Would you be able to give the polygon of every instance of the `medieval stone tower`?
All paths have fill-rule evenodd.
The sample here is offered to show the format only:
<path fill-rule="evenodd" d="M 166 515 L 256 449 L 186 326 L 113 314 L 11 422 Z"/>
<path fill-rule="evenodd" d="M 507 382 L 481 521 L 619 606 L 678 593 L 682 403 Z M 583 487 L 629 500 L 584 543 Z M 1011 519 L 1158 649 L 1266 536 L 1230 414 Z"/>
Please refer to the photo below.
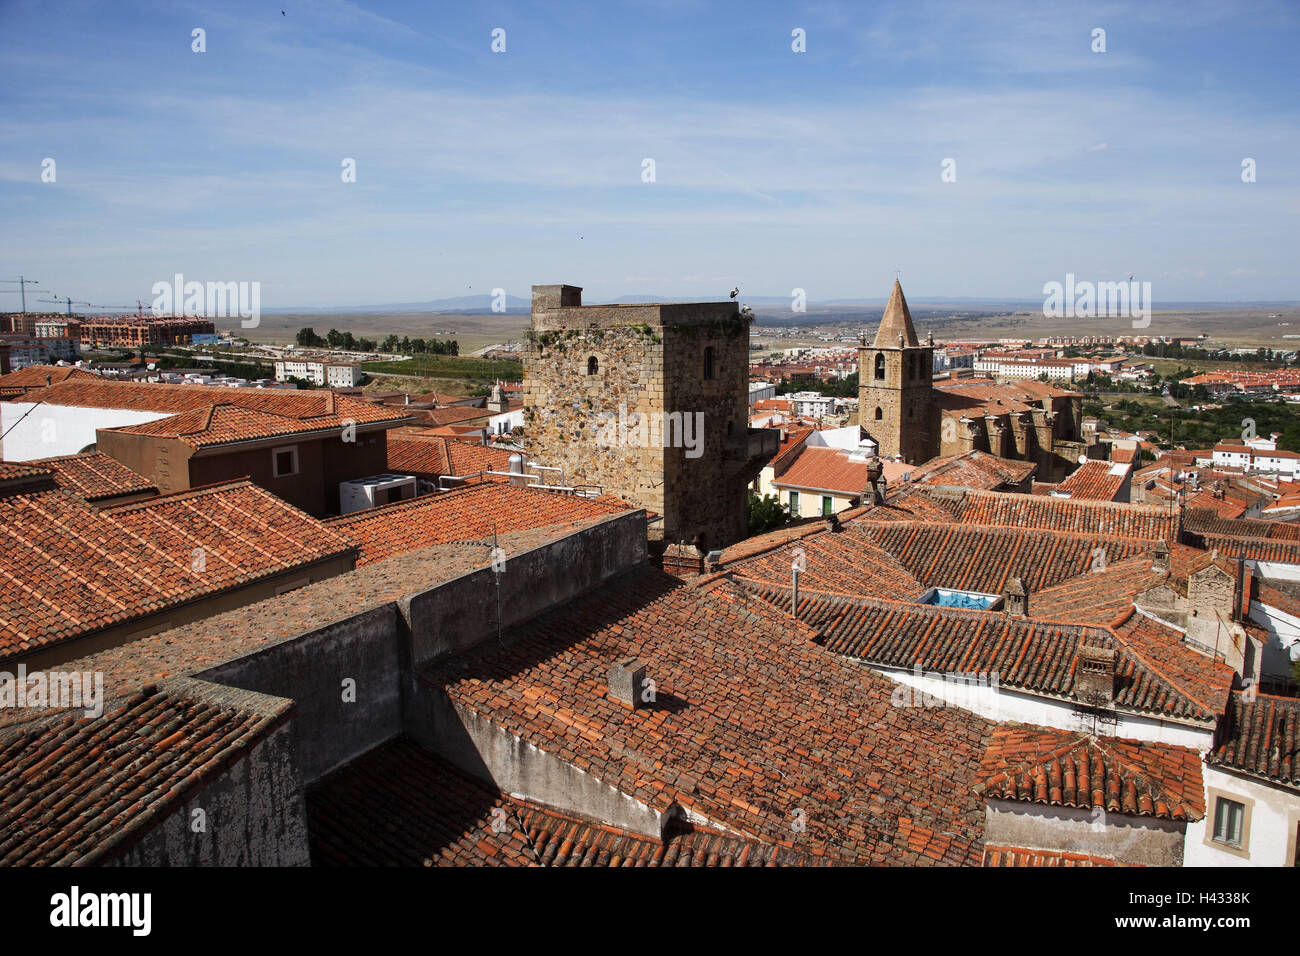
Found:
<path fill-rule="evenodd" d="M 880 456 L 901 456 L 907 463 L 920 464 L 938 452 L 937 413 L 932 387 L 933 342 L 923 345 L 919 342 L 901 286 L 896 280 L 872 345 L 867 347 L 864 340 L 859 349 L 859 424 L 877 443 Z"/>
<path fill-rule="evenodd" d="M 733 302 L 582 306 L 580 288 L 566 285 L 533 286 L 531 329 L 524 362 L 525 444 L 530 458 L 562 470 L 562 476 L 547 472 L 547 484 L 559 482 L 620 497 L 655 514 L 650 525 L 652 549 L 682 542 L 706 550 L 723 547 L 745 537 L 748 487 L 775 449 L 776 431 L 748 429 L 748 320 Z"/>

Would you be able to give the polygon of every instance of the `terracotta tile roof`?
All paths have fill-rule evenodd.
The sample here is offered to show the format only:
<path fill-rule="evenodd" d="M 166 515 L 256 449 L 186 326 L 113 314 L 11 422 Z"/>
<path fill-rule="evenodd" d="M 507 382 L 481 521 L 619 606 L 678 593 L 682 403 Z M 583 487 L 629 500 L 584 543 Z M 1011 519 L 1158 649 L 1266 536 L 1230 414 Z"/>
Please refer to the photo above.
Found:
<path fill-rule="evenodd" d="M 1257 693 L 1253 702 L 1240 692 L 1232 692 L 1225 719 L 1219 729 L 1214 747 L 1205 759 L 1210 765 L 1256 777 L 1272 785 L 1300 792 L 1300 699 L 1279 697 Z"/>
<path fill-rule="evenodd" d="M 1004 614 L 918 604 L 828 595 L 801 591 L 798 620 L 816 631 L 829 651 L 879 666 L 908 669 L 916 666 L 943 673 L 997 675 L 999 684 L 1061 699 L 1073 699 L 1077 649 L 1083 644 L 1117 649 L 1115 707 L 1126 711 L 1161 714 L 1169 718 L 1204 724 L 1216 720 L 1232 679 L 1232 671 L 1220 663 L 1215 664 L 1181 643 L 1180 634 L 1167 627 L 1159 638 L 1167 646 L 1156 649 L 1156 625 L 1135 635 L 1102 628 L 1013 617 Z M 736 582 L 774 608 L 767 613 L 789 621 L 790 588 Z"/>
<path fill-rule="evenodd" d="M 94 502 L 123 496 L 156 493 L 158 489 L 148 478 L 138 474 L 108 455 L 99 452 L 42 459 L 31 463 L 48 467 L 52 472 L 57 485 L 90 502 Z"/>
<path fill-rule="evenodd" d="M 98 671 L 104 674 L 105 696 L 112 698 L 133 693 L 142 685 L 173 676 L 203 677 L 213 668 L 299 638 L 303 633 L 318 630 L 365 612 L 392 614 L 394 601 L 491 564 L 491 548 L 480 544 L 454 543 L 402 554 L 292 591 L 60 664 L 61 669 Z M 498 542 L 510 555 L 554 541 L 555 535 L 550 528 L 503 534 Z M 0 727 L 21 724 L 31 720 L 32 709 L 0 709 Z"/>
<path fill-rule="evenodd" d="M 754 866 L 807 865 L 820 859 L 786 848 L 707 831 L 671 830 L 664 841 L 583 820 L 504 795 L 494 786 L 470 775 L 405 738 L 385 744 L 327 778 L 307 794 L 312 861 L 317 866 L 522 866 L 565 867 Z"/>
<path fill-rule="evenodd" d="M 988 845 L 985 849 L 982 865 L 986 867 L 1089 867 L 1129 865 L 1117 862 L 1111 858 L 1066 851 Z"/>
<path fill-rule="evenodd" d="M 1218 550 L 1225 554 L 1252 560 L 1292 564 L 1300 564 L 1300 542 L 1282 539 L 1270 539 L 1209 534 L 1199 534 L 1200 542 L 1204 548 Z"/>
<path fill-rule="evenodd" d="M 1071 474 L 1056 486 L 1055 492 L 1068 494 L 1072 500 L 1087 500 L 1105 502 L 1114 501 L 1128 477 L 1129 469 L 1127 465 L 1097 460 L 1091 460 L 1082 464 Z"/>
<path fill-rule="evenodd" d="M 851 459 L 848 452 L 831 447 L 810 447 L 805 444 L 797 453 L 796 457 L 771 481 L 774 486 L 832 492 L 848 496 L 858 495 L 869 483 L 867 475 L 869 464 L 866 460 L 856 461 Z"/>
<path fill-rule="evenodd" d="M 52 469 L 33 462 L 18 462 L 0 461 L 0 481 L 6 482 L 15 481 L 31 478 L 41 478 L 48 477 L 53 474 Z"/>
<path fill-rule="evenodd" d="M 387 434 L 387 466 L 390 471 L 434 479 L 443 475 L 472 475 L 484 471 L 509 471 L 510 450 L 404 431 Z M 506 481 L 503 477 L 488 475 L 485 480 Z"/>
<path fill-rule="evenodd" d="M 56 405 L 169 413 L 171 417 L 114 429 L 120 432 L 175 437 L 194 448 L 275 436 L 339 429 L 350 423 L 360 426 L 403 422 L 409 418 L 401 409 L 390 409 L 338 395 L 328 390 L 253 389 L 218 389 L 214 387 L 105 381 L 98 379 L 91 381 L 68 381 L 39 390 L 38 399 Z"/>
<path fill-rule="evenodd" d="M 1247 510 L 1246 506 L 1226 497 L 1216 497 L 1210 489 L 1203 489 L 1185 499 L 1185 507 L 1200 510 L 1207 510 L 1224 519 L 1235 519 L 1244 516 Z"/>
<path fill-rule="evenodd" d="M 1207 510 L 1188 508 L 1184 516 L 1184 525 L 1187 529 L 1204 535 L 1240 537 L 1300 542 L 1300 524 L 1262 519 L 1227 519 Z"/>
<path fill-rule="evenodd" d="M 97 718 L 63 715 L 0 734 L 0 866 L 89 865 L 110 861 L 232 762 L 242 756 L 287 718 L 293 702 L 186 679 L 144 689 Z"/>
<path fill-rule="evenodd" d="M 1196 750 L 1178 746 L 1003 724 L 995 729 L 981 764 L 976 790 L 989 798 L 1190 822 L 1203 818 L 1205 810 L 1200 758 Z"/>
<path fill-rule="evenodd" d="M 870 512 L 854 524 L 866 530 L 877 545 L 890 553 L 924 585 L 999 594 L 1011 577 L 1020 577 L 1033 592 L 1088 572 L 1093 565 L 1095 549 L 1101 549 L 1108 564 L 1150 549 L 1150 542 L 1123 536 L 1040 530 L 1030 535 L 1015 527 L 987 527 L 910 522 L 868 523 Z M 1028 496 L 1004 496 L 1030 500 Z"/>
<path fill-rule="evenodd" d="M 0 658 L 19 654 L 157 613 L 173 606 L 234 588 L 354 550 L 347 538 L 248 481 L 238 481 L 98 510 L 62 490 L 0 500 Z M 194 549 L 203 549 L 202 571 L 195 568 Z"/>
<path fill-rule="evenodd" d="M 55 366 L 31 365 L 0 376 L 0 398 L 8 398 L 22 395 L 29 391 L 70 380 L 101 381 L 100 377 L 91 372 L 73 366 Z"/>
<path fill-rule="evenodd" d="M 420 411 L 417 415 L 418 420 L 427 425 L 442 426 L 472 421 L 478 419 L 487 419 L 496 413 L 484 408 L 477 408 L 460 405 L 452 405 L 444 407 Z"/>
<path fill-rule="evenodd" d="M 1259 579 L 1256 586 L 1256 599 L 1261 603 L 1293 616 L 1300 618 L 1300 598 L 1287 591 L 1280 590 Z"/>
<path fill-rule="evenodd" d="M 1140 452 L 1138 448 L 1118 447 L 1112 447 L 1111 461 L 1117 463 L 1129 464 L 1139 460 L 1140 456 Z"/>
<path fill-rule="evenodd" d="M 777 452 L 767 464 L 778 473 L 798 456 L 808 438 L 816 429 L 810 426 L 793 425 L 781 428 L 785 436 L 780 444 Z"/>
<path fill-rule="evenodd" d="M 801 590 L 808 590 L 904 600 L 919 598 L 929 587 L 917 580 L 908 569 L 859 527 L 847 528 L 839 533 L 829 533 L 814 525 L 807 529 L 809 533 L 785 543 L 771 538 L 771 548 L 740 558 L 744 551 L 728 549 L 723 556 L 724 566 L 737 580 L 786 588 L 791 583 L 792 567 L 798 549 L 802 549 Z"/>
<path fill-rule="evenodd" d="M 1029 595 L 1029 615 L 1040 619 L 1106 625 L 1128 611 L 1137 595 L 1164 582 L 1166 575 L 1153 570 L 1151 555 L 1145 553 L 1109 563 L 1102 569 L 1085 573 Z"/>
<path fill-rule="evenodd" d="M 922 465 L 911 470 L 910 482 L 946 486 L 957 486 L 994 491 L 1007 485 L 1018 486 L 1037 471 L 1037 463 L 1008 460 L 977 450 L 960 455 L 934 458 Z"/>
<path fill-rule="evenodd" d="M 966 524 L 1001 525 L 1024 529 L 1035 529 L 1124 536 L 1149 540 L 1160 539 L 1170 540 L 1175 537 L 1177 517 L 1164 508 L 1111 502 L 1088 501 L 970 490 L 949 501 L 949 505 L 959 521 Z M 915 493 L 942 494 L 942 490 L 923 485 L 915 487 Z"/>
<path fill-rule="evenodd" d="M 629 504 L 616 500 L 600 500 L 497 483 L 484 483 L 329 519 L 325 523 L 334 531 L 360 545 L 359 566 L 410 551 L 455 541 L 484 540 L 490 543 L 492 535 L 564 524 L 575 527 L 632 508 Z"/>
<path fill-rule="evenodd" d="M 710 824 L 819 855 L 856 862 L 976 863 L 981 855 L 983 808 L 971 792 L 973 768 L 987 736 L 988 722 L 956 709 L 897 708 L 890 705 L 893 683 L 808 643 L 806 632 L 751 612 L 755 600 L 725 581 L 704 590 L 683 586 L 664 573 L 648 569 L 628 573 L 603 587 L 599 601 L 571 602 L 508 632 L 503 645 L 491 640 L 459 658 L 433 666 L 420 675 L 424 684 L 447 693 L 452 702 L 660 812 L 676 805 Z M 645 660 L 657 685 L 658 705 L 631 711 L 606 695 L 610 664 L 629 657 Z M 792 833 L 791 818 L 797 808 L 806 814 L 806 832 Z"/>

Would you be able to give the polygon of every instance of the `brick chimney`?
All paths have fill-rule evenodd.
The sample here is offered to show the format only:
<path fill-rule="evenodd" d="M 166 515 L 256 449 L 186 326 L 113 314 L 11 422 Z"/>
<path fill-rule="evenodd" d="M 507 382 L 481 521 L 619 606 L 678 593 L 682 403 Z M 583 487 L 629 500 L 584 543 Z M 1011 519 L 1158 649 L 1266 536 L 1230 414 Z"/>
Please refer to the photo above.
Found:
<path fill-rule="evenodd" d="M 1008 582 L 1003 594 L 1003 612 L 1009 615 L 1019 617 L 1025 617 L 1028 613 L 1028 606 L 1029 592 L 1022 579 L 1018 577 L 1012 577 Z"/>
<path fill-rule="evenodd" d="M 1114 700 L 1116 664 L 1116 650 L 1086 645 L 1080 645 L 1076 653 L 1075 698 L 1080 701 L 1098 706 L 1111 704 Z"/>
<path fill-rule="evenodd" d="M 825 524 L 827 532 L 836 533 L 842 531 L 842 526 L 837 514 L 833 513 L 825 517 Z"/>
<path fill-rule="evenodd" d="M 624 704 L 632 710 L 642 706 L 641 697 L 642 684 L 646 676 L 646 667 L 635 658 L 628 658 L 617 661 L 609 670 L 609 698 Z"/>

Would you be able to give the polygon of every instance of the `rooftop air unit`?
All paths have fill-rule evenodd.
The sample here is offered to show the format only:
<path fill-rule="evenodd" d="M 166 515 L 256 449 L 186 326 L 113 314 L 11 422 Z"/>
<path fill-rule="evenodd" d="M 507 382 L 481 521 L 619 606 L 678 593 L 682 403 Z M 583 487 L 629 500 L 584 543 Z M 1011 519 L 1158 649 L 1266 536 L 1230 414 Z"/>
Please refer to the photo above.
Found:
<path fill-rule="evenodd" d="M 417 480 L 415 476 L 395 474 L 382 474 L 340 483 L 340 514 L 347 514 L 404 500 L 415 498 L 417 491 Z"/>

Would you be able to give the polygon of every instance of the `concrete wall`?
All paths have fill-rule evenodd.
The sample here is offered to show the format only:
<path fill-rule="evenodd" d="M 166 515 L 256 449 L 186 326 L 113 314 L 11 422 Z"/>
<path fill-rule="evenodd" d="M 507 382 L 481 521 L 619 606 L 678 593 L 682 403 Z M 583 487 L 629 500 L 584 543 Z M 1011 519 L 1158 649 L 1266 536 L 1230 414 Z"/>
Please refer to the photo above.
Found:
<path fill-rule="evenodd" d="M 985 844 L 1057 850 L 1110 857 L 1123 862 L 1148 866 L 1181 866 L 1183 859 L 1184 827 L 1181 823 L 1153 818 L 1010 801 L 989 799 L 986 806 Z"/>
<path fill-rule="evenodd" d="M 294 758 L 291 718 L 192 795 L 160 822 L 104 866 L 307 866 L 310 861 L 305 801 Z M 202 829 L 196 830 L 197 811 L 202 811 Z"/>
<path fill-rule="evenodd" d="M 304 784 L 309 784 L 401 732 L 398 619 L 395 605 L 387 604 L 309 632 L 246 657 L 210 669 L 197 675 L 206 680 L 294 700 L 297 705 L 292 723 L 297 757 Z M 344 700 L 344 680 L 355 680 L 355 701 Z"/>
<path fill-rule="evenodd" d="M 409 648 L 411 666 L 414 671 L 435 658 L 462 651 L 483 640 L 496 637 L 498 596 L 501 616 L 500 627 L 502 631 L 590 590 L 619 573 L 644 562 L 648 559 L 644 512 L 636 511 L 615 515 L 581 531 L 516 554 L 506 552 L 504 569 L 500 575 L 488 566 L 398 600 L 397 605 L 406 634 L 403 648 Z"/>
<path fill-rule="evenodd" d="M 585 818 L 660 838 L 673 812 L 656 810 L 597 779 L 557 756 L 547 753 L 449 700 L 441 690 L 423 685 L 414 705 L 407 735 L 482 780 L 491 781 L 503 791 Z"/>

